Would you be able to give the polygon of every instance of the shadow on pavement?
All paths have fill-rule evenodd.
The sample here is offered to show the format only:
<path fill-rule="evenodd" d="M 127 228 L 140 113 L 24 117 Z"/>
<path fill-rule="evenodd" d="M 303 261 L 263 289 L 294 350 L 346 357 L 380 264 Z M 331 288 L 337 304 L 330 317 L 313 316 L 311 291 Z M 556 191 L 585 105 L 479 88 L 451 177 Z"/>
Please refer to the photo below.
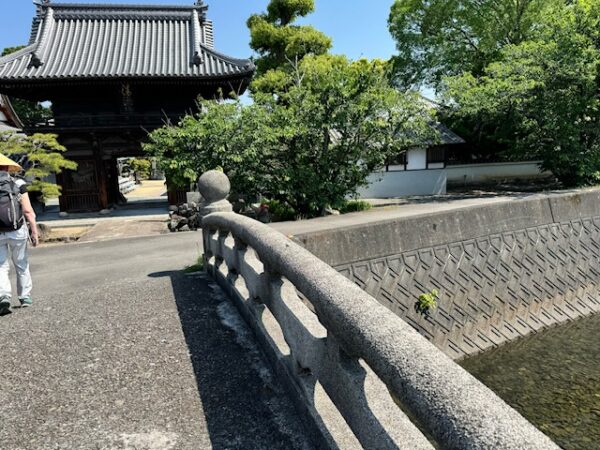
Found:
<path fill-rule="evenodd" d="M 222 313 L 233 308 L 218 286 L 204 273 L 185 274 L 181 271 L 168 271 L 149 274 L 152 278 L 169 277 L 171 282 L 182 327 L 191 359 L 213 449 L 311 449 L 311 445 L 305 441 L 303 428 L 290 400 L 286 396 L 284 388 L 273 376 L 264 359 L 251 339 L 246 339 L 251 335 L 248 329 L 232 329 L 246 326 L 238 323 L 233 327 L 224 325 L 228 320 Z"/>

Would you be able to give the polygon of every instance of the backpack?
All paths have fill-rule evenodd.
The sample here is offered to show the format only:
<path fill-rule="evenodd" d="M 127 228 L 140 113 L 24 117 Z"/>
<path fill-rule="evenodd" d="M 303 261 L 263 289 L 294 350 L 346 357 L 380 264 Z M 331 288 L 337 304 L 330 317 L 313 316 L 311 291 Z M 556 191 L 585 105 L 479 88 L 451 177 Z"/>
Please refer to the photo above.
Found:
<path fill-rule="evenodd" d="M 20 201 L 21 197 L 20 190 L 15 181 L 8 172 L 0 171 L 0 232 L 17 231 L 23 224 L 24 218 Z"/>

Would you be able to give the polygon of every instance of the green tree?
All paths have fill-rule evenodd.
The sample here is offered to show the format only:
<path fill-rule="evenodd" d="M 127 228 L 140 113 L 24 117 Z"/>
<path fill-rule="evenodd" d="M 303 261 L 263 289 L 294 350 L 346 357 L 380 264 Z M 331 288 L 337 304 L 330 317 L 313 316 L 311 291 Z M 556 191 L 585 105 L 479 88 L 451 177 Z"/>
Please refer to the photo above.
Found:
<path fill-rule="evenodd" d="M 49 119 L 52 118 L 52 110 L 38 102 L 11 97 L 10 100 L 14 110 L 25 126 L 31 126 Z M 4 48 L 0 56 L 5 56 L 20 50 L 26 46 L 16 46 L 14 47 L 10 47 Z"/>
<path fill-rule="evenodd" d="M 294 63 L 309 54 L 319 55 L 324 54 L 330 49 L 332 44 L 331 39 L 321 32 L 310 26 L 301 26 L 293 24 L 295 20 L 314 11 L 314 0 L 271 0 L 267 8 L 267 13 L 263 14 L 252 15 L 247 22 L 251 36 L 250 47 L 260 55 L 256 60 L 257 70 L 257 77 L 253 82 L 251 87 L 254 92 L 271 92 L 285 89 L 287 80 L 286 72 L 290 72 Z"/>
<path fill-rule="evenodd" d="M 393 58 L 394 68 L 394 80 L 397 85 L 407 87 L 424 84 L 438 87 L 445 76 L 456 75 L 467 72 L 475 76 L 481 75 L 487 65 L 497 59 L 502 48 L 507 45 L 516 45 L 529 38 L 541 13 L 547 8 L 565 0 L 396 0 L 392 7 L 388 22 L 390 31 L 397 44 L 398 55 Z"/>
<path fill-rule="evenodd" d="M 432 115 L 414 94 L 403 94 L 389 86 L 386 63 L 363 60 L 352 62 L 341 56 L 305 56 L 286 77 L 288 88 L 276 95 L 257 93 L 253 104 L 203 102 L 199 114 L 185 118 L 175 127 L 166 127 L 153 132 L 145 149 L 159 160 L 169 179 L 178 179 L 185 183 L 194 182 L 202 171 L 219 167 L 229 174 L 234 192 L 249 195 L 264 194 L 286 206 L 291 207 L 298 216 L 308 217 L 321 214 L 326 207 L 342 205 L 347 196 L 352 196 L 374 170 L 382 166 L 390 155 L 405 151 L 408 147 L 434 141 L 436 137 L 431 125 Z"/>
<path fill-rule="evenodd" d="M 273 149 L 273 161 L 268 165 L 273 168 L 270 193 L 276 199 L 290 206 L 301 216 L 319 216 L 327 206 L 339 207 L 346 197 L 354 195 L 358 188 L 366 184 L 367 177 L 376 169 L 382 167 L 390 156 L 403 152 L 411 146 L 434 141 L 436 136 L 429 124 L 433 120 L 431 112 L 426 109 L 414 93 L 401 93 L 389 86 L 386 62 L 362 60 L 352 62 L 341 56 L 324 55 L 304 57 L 290 77 L 294 80 L 288 91 L 274 98 L 258 100 L 270 105 L 272 112 L 273 129 L 277 130 L 279 145 Z"/>
<path fill-rule="evenodd" d="M 37 102 L 11 97 L 10 101 L 16 113 L 25 126 L 34 126 L 35 124 L 42 123 L 53 117 L 53 114 L 51 109 L 38 102 Z"/>
<path fill-rule="evenodd" d="M 23 45 L 19 45 L 21 46 L 8 47 L 4 48 L 2 52 L 0 53 L 0 57 L 9 55 L 10 54 L 18 51 L 26 47 Z"/>
<path fill-rule="evenodd" d="M 147 159 L 143 158 L 133 158 L 130 163 L 132 171 L 136 173 L 137 178 L 140 180 L 148 179 L 150 177 L 151 167 L 151 161 Z"/>
<path fill-rule="evenodd" d="M 529 39 L 503 48 L 495 61 L 486 66 L 481 77 L 468 72 L 446 79 L 445 95 L 447 102 L 454 105 L 454 113 L 458 118 L 476 119 L 480 127 L 491 139 L 503 144 L 509 154 L 543 160 L 542 168 L 549 170 L 567 186 L 587 184 L 600 182 L 600 119 L 599 88 L 600 48 L 600 7 L 597 2 L 582 0 L 549 9 L 538 17 L 535 31 Z"/>
<path fill-rule="evenodd" d="M 265 186 L 265 170 L 261 166 L 260 158 L 268 152 L 267 144 L 271 133 L 266 127 L 270 124 L 264 115 L 268 112 L 257 104 L 244 106 L 239 101 L 229 102 L 204 100 L 199 104 L 199 112 L 185 117 L 175 126 L 170 125 L 156 130 L 151 133 L 143 149 L 151 156 L 156 157 L 160 167 L 164 172 L 169 183 L 179 188 L 186 188 L 197 181 L 199 174 L 212 169 L 219 168 L 225 171 L 231 179 L 234 192 L 250 196 L 258 195 Z"/>
<path fill-rule="evenodd" d="M 47 181 L 47 177 L 53 173 L 59 174 L 65 169 L 75 170 L 78 166 L 75 162 L 65 159 L 62 154 L 67 150 L 57 142 L 57 135 L 47 134 L 35 134 L 28 136 L 11 132 L 0 132 L 0 152 L 19 163 L 24 170 L 23 174 L 28 180 L 32 180 L 28 187 L 28 191 L 40 193 L 43 202 L 53 197 L 60 195 L 60 187 L 54 183 Z"/>

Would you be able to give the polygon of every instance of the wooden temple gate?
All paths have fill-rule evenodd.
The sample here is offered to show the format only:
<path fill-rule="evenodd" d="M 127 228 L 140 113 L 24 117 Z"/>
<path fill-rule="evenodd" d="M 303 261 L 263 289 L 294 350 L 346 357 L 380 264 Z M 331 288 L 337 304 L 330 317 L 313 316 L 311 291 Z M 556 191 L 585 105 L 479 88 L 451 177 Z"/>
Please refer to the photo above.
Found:
<path fill-rule="evenodd" d="M 143 156 L 141 144 L 149 132 L 169 122 L 176 123 L 184 114 L 195 110 L 197 97 L 210 98 L 233 91 L 240 95 L 247 88 L 255 69 L 251 61 L 229 57 L 214 51 L 212 22 L 206 18 L 207 7 L 200 1 L 188 6 L 108 5 L 55 3 L 45 0 L 37 3 L 29 46 L 0 59 L 0 94 L 36 101 L 51 101 L 54 118 L 44 123 L 30 124 L 24 128 L 27 133 L 46 132 L 58 134 L 59 140 L 67 149 L 65 156 L 79 163 L 78 170 L 62 173 L 57 178 L 63 190 L 60 200 L 61 211 L 95 211 L 104 209 L 120 201 L 116 158 L 126 156 Z"/>

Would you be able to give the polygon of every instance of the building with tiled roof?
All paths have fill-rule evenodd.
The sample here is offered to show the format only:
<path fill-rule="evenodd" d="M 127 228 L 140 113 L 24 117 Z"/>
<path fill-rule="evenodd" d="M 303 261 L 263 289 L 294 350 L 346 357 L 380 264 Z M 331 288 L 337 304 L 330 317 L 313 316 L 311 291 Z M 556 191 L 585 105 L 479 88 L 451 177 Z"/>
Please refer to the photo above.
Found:
<path fill-rule="evenodd" d="M 207 17 L 207 6 L 200 0 L 190 5 L 177 6 L 151 5 L 55 3 L 49 0 L 35 0 L 36 10 L 28 45 L 19 51 L 0 58 L 0 94 L 36 101 L 51 101 L 54 118 L 45 122 L 26 127 L 25 132 L 58 132 L 60 142 L 67 147 L 66 157 L 78 161 L 79 169 L 59 177 L 63 190 L 61 209 L 65 211 L 94 210 L 104 209 L 120 200 L 116 171 L 117 157 L 142 155 L 141 144 L 148 132 L 168 122 L 175 122 L 187 112 L 195 110 L 198 97 L 209 99 L 234 93 L 241 95 L 248 86 L 254 72 L 254 65 L 250 60 L 233 58 L 218 52 L 214 47 L 213 24 Z"/>
<path fill-rule="evenodd" d="M 9 91 L 24 82 L 34 84 L 38 82 L 88 80 L 103 78 L 152 79 L 163 78 L 200 81 L 206 83 L 223 83 L 226 88 L 234 77 L 244 82 L 255 70 L 250 60 L 232 58 L 215 51 L 214 46 L 212 21 L 206 19 L 206 6 L 200 2 L 189 6 L 122 5 L 50 3 L 37 1 L 37 14 L 33 21 L 32 31 L 29 45 L 19 51 L 0 58 L 0 87 Z"/>

